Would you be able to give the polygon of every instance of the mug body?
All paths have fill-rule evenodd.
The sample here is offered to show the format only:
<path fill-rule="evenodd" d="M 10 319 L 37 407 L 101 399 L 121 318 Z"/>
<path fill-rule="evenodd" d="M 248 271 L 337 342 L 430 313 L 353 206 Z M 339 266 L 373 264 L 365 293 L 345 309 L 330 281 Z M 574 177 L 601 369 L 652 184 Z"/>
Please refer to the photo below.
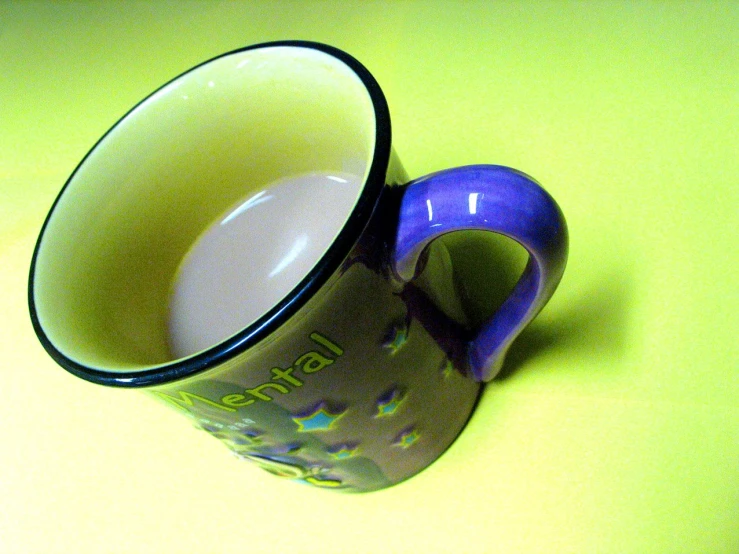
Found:
<path fill-rule="evenodd" d="M 381 90 L 367 70 L 347 54 L 327 46 L 301 42 L 281 42 L 254 46 L 213 58 L 171 81 L 131 110 L 95 145 L 68 180 L 45 221 L 33 258 L 28 292 L 33 325 L 43 345 L 58 363 L 77 376 L 104 385 L 139 388 L 193 418 L 198 426 L 224 442 L 236 455 L 281 476 L 322 487 L 361 491 L 385 487 L 417 473 L 440 455 L 461 431 L 475 404 L 480 385 L 465 377 L 465 333 L 441 313 L 420 287 L 397 280 L 389 263 L 389 248 L 397 223 L 398 198 L 406 177 L 391 147 L 389 114 Z M 248 240 L 233 242 L 222 271 L 205 263 L 210 273 L 179 289 L 183 267 L 195 258 L 191 249 L 215 223 L 221 225 L 256 209 L 263 210 L 259 225 L 246 226 Z M 428 265 L 431 274 L 446 271 L 439 263 Z M 212 288 L 223 271 L 232 277 Z M 191 309 L 193 297 L 204 312 Z"/>
<path fill-rule="evenodd" d="M 151 394 L 193 418 L 195 425 L 223 441 L 240 458 L 251 461 L 275 474 L 319 486 L 359 491 L 378 489 L 406 479 L 429 465 L 449 446 L 462 429 L 474 408 L 480 385 L 465 375 L 463 335 L 414 284 L 399 285 L 386 265 L 386 245 L 381 235 L 373 234 L 387 224 L 384 210 L 378 210 L 378 220 L 373 219 L 349 255 L 323 286 L 299 310 L 262 341 L 226 362 L 187 379 L 151 388 Z"/>

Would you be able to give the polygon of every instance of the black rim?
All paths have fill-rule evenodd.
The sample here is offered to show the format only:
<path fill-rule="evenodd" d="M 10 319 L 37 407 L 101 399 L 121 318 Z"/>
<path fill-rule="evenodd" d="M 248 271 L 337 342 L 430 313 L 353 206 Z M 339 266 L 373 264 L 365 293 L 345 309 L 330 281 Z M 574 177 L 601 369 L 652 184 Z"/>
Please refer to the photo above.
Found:
<path fill-rule="evenodd" d="M 42 227 L 33 253 L 30 270 L 28 294 L 30 314 L 34 329 L 43 346 L 56 362 L 70 372 L 86 380 L 103 385 L 134 388 L 163 384 L 191 376 L 231 359 L 267 337 L 300 309 L 326 282 L 335 272 L 352 249 L 371 217 L 384 184 L 386 170 L 389 162 L 391 130 L 389 112 L 385 98 L 376 80 L 362 64 L 350 55 L 334 47 L 310 41 L 276 41 L 257 44 L 227 52 L 200 63 L 167 82 L 131 108 L 99 139 L 80 162 L 65 183 L 53 204 Z M 307 276 L 277 305 L 254 323 L 228 339 L 191 357 L 159 366 L 153 369 L 126 373 L 112 372 L 85 366 L 67 357 L 52 344 L 39 322 L 34 299 L 34 278 L 37 255 L 48 223 L 60 199 L 79 169 L 104 138 L 140 105 L 157 92 L 179 78 L 212 61 L 244 51 L 275 46 L 288 46 L 315 49 L 330 55 L 348 65 L 362 81 L 370 96 L 375 111 L 376 135 L 375 146 L 369 172 L 358 201 L 336 240 Z"/>

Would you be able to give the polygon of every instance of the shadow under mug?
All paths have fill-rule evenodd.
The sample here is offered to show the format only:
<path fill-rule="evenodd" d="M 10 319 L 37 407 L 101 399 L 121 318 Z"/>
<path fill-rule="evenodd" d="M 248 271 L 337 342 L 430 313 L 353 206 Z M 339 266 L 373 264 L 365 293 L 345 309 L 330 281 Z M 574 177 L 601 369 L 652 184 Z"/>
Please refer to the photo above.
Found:
<path fill-rule="evenodd" d="M 567 229 L 559 207 L 537 183 L 519 171 L 499 166 L 470 166 L 443 171 L 409 183 L 392 147 L 387 103 L 375 79 L 355 58 L 333 47 L 297 40 L 254 45 L 218 56 L 173 79 L 133 108 L 98 141 L 72 174 L 51 208 L 34 251 L 29 282 L 30 313 L 38 338 L 54 360 L 76 376 L 104 385 L 141 389 L 192 418 L 196 425 L 221 440 L 237 455 L 276 474 L 321 487 L 358 491 L 379 489 L 406 479 L 431 463 L 452 443 L 470 417 L 482 383 L 495 375 L 511 342 L 549 299 L 563 274 L 567 253 Z M 444 234 L 463 229 L 487 230 L 513 238 L 529 252 L 529 262 L 509 298 L 481 329 L 466 329 L 438 306 L 454 303 L 453 292 L 442 290 L 433 302 L 416 279 L 422 270 L 440 283 L 451 269 L 442 249 L 429 255 L 431 242 Z M 173 284 L 192 246 L 230 208 L 245 218 L 236 246 L 220 270 L 205 263 L 195 296 L 207 289 L 201 309 L 228 316 L 226 323 L 209 320 L 194 308 L 180 317 L 195 341 L 184 354 L 173 353 L 172 323 Z M 315 191 L 306 183 L 317 175 L 340 188 Z M 268 203 L 274 183 L 280 183 L 282 203 Z M 237 281 L 218 280 L 225 267 Z M 249 220 L 260 208 L 261 220 Z"/>

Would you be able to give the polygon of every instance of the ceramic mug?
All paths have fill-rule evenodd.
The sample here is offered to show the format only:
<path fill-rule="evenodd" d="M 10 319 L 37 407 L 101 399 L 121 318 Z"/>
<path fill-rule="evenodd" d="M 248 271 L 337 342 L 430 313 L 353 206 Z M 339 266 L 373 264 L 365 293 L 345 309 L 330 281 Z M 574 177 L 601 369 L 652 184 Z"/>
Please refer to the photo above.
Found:
<path fill-rule="evenodd" d="M 192 418 L 196 425 L 221 440 L 237 455 L 276 474 L 321 487 L 358 491 L 377 490 L 410 477 L 439 457 L 460 432 L 473 410 L 482 382 L 495 376 L 512 341 L 550 298 L 563 273 L 567 252 L 567 230 L 560 208 L 533 179 L 514 169 L 489 165 L 459 167 L 427 176 L 410 183 L 392 147 L 388 106 L 377 82 L 357 60 L 336 48 L 311 42 L 285 41 L 252 46 L 218 56 L 175 78 L 134 107 L 96 143 L 67 181 L 45 221 L 33 255 L 29 287 L 30 314 L 38 338 L 54 360 L 76 376 L 103 385 L 138 388 Z M 485 230 L 509 236 L 529 251 L 529 262 L 509 298 L 481 329 L 467 329 L 441 308 L 457 301 L 442 283 L 437 303 L 417 278 L 422 271 L 428 282 L 444 283 L 450 268 L 442 247 L 431 253 L 430 244 L 445 233 L 468 229 Z"/>

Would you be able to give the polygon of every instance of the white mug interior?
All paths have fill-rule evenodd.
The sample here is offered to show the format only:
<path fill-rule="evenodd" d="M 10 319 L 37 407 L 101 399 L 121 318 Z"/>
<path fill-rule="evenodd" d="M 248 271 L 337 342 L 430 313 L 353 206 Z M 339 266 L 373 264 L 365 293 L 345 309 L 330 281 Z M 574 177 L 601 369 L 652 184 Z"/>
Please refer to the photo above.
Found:
<path fill-rule="evenodd" d="M 36 316 L 48 340 L 63 355 L 84 367 L 113 372 L 145 371 L 174 361 L 168 342 L 168 302 L 173 278 L 183 257 L 205 229 L 235 203 L 275 181 L 310 172 L 334 172 L 358 176 L 355 196 L 358 200 L 372 161 L 376 138 L 374 105 L 364 83 L 346 63 L 318 49 L 280 45 L 233 52 L 194 68 L 161 88 L 130 111 L 97 143 L 70 178 L 50 214 L 37 247 L 32 287 Z M 308 229 L 321 244 L 312 263 L 317 264 L 350 218 L 351 209 L 322 218 L 322 229 Z M 287 296 L 303 277 L 281 283 L 277 297 Z M 264 280 L 264 268 L 252 267 L 244 282 Z M 272 237 L 262 235 L 259 240 L 268 248 Z"/>

